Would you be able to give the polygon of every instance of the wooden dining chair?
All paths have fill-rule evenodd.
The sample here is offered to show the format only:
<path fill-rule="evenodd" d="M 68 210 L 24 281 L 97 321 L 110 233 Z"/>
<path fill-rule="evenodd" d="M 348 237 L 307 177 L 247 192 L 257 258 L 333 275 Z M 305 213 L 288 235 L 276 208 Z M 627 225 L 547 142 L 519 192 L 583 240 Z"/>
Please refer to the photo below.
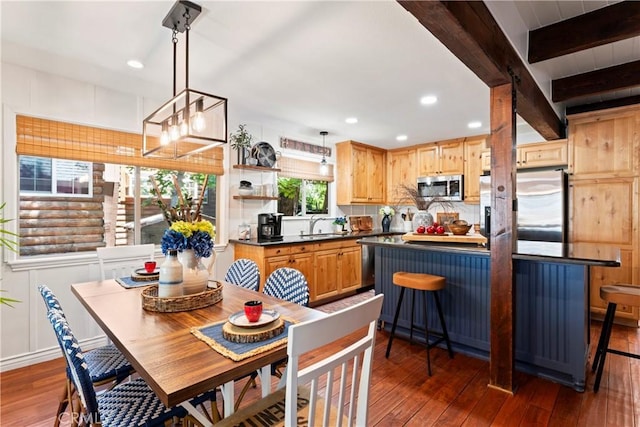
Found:
<path fill-rule="evenodd" d="M 288 330 L 287 354 L 289 359 L 285 387 L 224 419 L 215 426 L 262 425 L 260 420 L 267 420 L 271 423 L 284 420 L 284 427 L 293 427 L 298 425 L 321 426 L 368 426 L 368 401 L 377 323 L 381 310 L 383 298 L 381 294 L 373 298 L 318 319 L 291 325 Z M 336 340 L 340 340 L 340 346 L 332 345 Z M 338 401 L 333 407 L 331 401 Z"/>
<path fill-rule="evenodd" d="M 110 389 L 118 384 L 134 373 L 134 369 L 122 353 L 112 344 L 109 344 L 104 346 L 95 348 L 84 353 L 85 362 L 89 373 L 90 380 L 94 387 L 99 387 L 110 383 Z M 67 377 L 63 391 L 60 396 L 56 417 L 54 422 L 54 426 L 58 426 L 60 422 L 60 415 L 63 414 L 67 406 L 72 400 L 75 393 L 75 389 L 71 380 L 71 373 L 67 369 Z M 64 313 L 58 299 L 52 291 L 45 285 L 39 285 L 38 289 L 44 301 L 47 308 L 47 313 L 52 310 L 57 310 L 64 318 Z"/>
<path fill-rule="evenodd" d="M 91 426 L 119 426 L 159 425 L 176 417 L 184 419 L 183 425 L 200 425 L 191 417 L 186 409 L 180 406 L 171 408 L 166 408 L 141 377 L 125 383 L 120 383 L 113 388 L 97 396 L 87 364 L 85 357 L 63 314 L 58 309 L 50 309 L 48 313 L 48 318 L 55 332 L 69 369 L 74 386 L 80 398 L 80 402 L 72 406 L 76 421 Z"/>
<path fill-rule="evenodd" d="M 250 259 L 240 258 L 233 262 L 225 274 L 224 281 L 235 284 L 242 287 L 256 291 L 258 291 L 260 282 L 260 271 L 258 265 Z"/>
<path fill-rule="evenodd" d="M 137 245 L 97 248 L 96 252 L 100 266 L 101 280 L 114 279 L 122 277 L 131 276 L 132 272 L 137 268 L 142 268 L 145 261 L 154 260 L 154 256 L 155 248 L 154 244 L 144 244 L 142 245 Z"/>

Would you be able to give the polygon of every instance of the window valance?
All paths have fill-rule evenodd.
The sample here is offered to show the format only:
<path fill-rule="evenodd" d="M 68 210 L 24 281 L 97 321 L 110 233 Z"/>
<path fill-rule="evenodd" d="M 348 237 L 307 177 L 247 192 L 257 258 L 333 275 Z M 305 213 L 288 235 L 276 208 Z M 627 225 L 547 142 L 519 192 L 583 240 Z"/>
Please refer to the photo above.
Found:
<path fill-rule="evenodd" d="M 278 166 L 281 170 L 278 176 L 312 180 L 332 182 L 334 181 L 333 170 L 333 165 L 329 164 L 328 174 L 323 176 L 320 172 L 320 166 L 319 162 L 297 159 L 283 156 L 278 161 Z"/>

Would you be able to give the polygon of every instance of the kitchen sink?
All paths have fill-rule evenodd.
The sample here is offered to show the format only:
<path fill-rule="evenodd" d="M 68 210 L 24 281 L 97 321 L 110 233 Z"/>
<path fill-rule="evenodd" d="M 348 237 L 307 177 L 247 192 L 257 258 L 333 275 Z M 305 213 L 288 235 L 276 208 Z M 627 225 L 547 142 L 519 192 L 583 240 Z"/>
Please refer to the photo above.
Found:
<path fill-rule="evenodd" d="M 310 234 L 300 235 L 299 237 L 302 239 L 314 239 L 330 237 L 341 236 L 345 236 L 345 234 L 341 233 L 318 233 L 316 234 Z"/>

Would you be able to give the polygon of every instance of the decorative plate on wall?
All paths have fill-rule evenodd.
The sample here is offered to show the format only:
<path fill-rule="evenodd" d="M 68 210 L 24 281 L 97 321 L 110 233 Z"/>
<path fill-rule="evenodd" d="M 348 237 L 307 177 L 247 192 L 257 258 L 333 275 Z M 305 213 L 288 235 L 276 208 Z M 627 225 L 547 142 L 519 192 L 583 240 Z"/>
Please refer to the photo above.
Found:
<path fill-rule="evenodd" d="M 273 147 L 268 143 L 263 141 L 258 143 L 254 145 L 251 152 L 252 156 L 256 158 L 259 166 L 267 167 L 270 168 L 274 166 L 276 161 L 276 153 Z"/>

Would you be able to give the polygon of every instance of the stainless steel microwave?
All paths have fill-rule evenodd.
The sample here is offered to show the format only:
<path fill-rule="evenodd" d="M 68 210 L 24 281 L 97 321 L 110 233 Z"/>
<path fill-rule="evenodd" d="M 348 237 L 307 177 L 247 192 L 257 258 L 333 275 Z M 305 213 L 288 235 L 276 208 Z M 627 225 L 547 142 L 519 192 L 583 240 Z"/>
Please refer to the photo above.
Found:
<path fill-rule="evenodd" d="M 452 201 L 462 201 L 464 197 L 463 180 L 463 175 L 439 175 L 435 176 L 419 177 L 417 180 L 417 185 L 418 193 L 421 197 L 430 198 L 437 197 L 443 200 Z"/>

